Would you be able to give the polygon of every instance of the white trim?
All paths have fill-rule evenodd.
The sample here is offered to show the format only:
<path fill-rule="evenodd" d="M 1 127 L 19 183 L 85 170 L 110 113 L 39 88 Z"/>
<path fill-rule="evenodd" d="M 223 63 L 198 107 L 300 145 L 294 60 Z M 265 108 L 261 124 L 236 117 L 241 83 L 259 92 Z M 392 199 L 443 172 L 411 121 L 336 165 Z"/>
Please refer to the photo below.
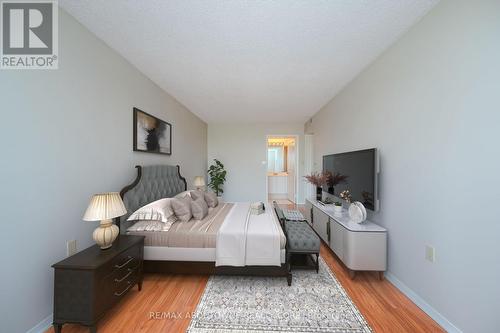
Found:
<path fill-rule="evenodd" d="M 411 300 L 422 310 L 427 314 L 441 326 L 445 330 L 450 333 L 464 333 L 454 325 L 446 318 L 430 305 L 423 299 L 394 275 L 388 271 L 384 273 L 386 279 L 390 282 Z"/>
<path fill-rule="evenodd" d="M 48 316 L 36 325 L 26 332 L 27 333 L 43 333 L 49 329 L 52 324 L 53 320 L 53 314 L 51 314 Z"/>

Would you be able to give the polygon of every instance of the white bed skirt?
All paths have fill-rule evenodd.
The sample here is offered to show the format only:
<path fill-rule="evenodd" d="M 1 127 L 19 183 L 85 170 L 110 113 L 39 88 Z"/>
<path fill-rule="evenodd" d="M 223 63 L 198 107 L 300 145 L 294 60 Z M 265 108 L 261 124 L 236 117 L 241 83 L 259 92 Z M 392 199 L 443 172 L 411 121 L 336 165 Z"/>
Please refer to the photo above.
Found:
<path fill-rule="evenodd" d="M 216 252 L 215 248 L 187 248 L 173 247 L 151 246 L 144 246 L 144 260 L 171 261 L 191 261 L 212 262 L 216 262 Z M 285 249 L 281 249 L 280 253 L 281 263 L 285 263 Z"/>

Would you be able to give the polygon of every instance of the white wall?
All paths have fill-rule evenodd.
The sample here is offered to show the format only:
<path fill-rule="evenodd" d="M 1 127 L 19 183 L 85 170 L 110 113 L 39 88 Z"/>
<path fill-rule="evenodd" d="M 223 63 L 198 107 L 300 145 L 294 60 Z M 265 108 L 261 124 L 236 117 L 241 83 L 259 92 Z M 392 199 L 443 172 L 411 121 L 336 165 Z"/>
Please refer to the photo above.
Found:
<path fill-rule="evenodd" d="M 50 265 L 66 256 L 66 240 L 77 239 L 79 251 L 92 244 L 91 233 L 98 223 L 83 222 L 82 217 L 91 195 L 103 191 L 118 191 L 135 178 L 135 164 L 180 164 L 182 173 L 190 183 L 195 175 L 204 175 L 207 165 L 207 125 L 168 95 L 64 12 L 60 10 L 60 69 L 52 71 L 37 70 L 0 72 L 1 122 L 0 140 L 3 144 L 0 177 L 0 201 L 3 218 L 0 245 L 3 258 L 0 284 L 2 332 L 25 332 L 52 313 L 53 271 Z M 173 124 L 173 156 L 132 152 L 132 109 L 134 105 Z"/>
<path fill-rule="evenodd" d="M 213 163 L 213 159 L 217 158 L 224 164 L 227 171 L 227 180 L 224 186 L 224 200 L 231 201 L 267 201 L 266 185 L 267 181 L 267 135 L 298 135 L 299 157 L 299 180 L 298 203 L 303 202 L 303 169 L 304 165 L 303 154 L 304 145 L 303 124 L 289 124 L 259 123 L 257 124 L 208 124 L 208 164 Z"/>
<path fill-rule="evenodd" d="M 321 169 L 321 159 L 324 154 L 374 147 L 380 148 L 382 170 L 380 188 L 381 210 L 371 218 L 389 229 L 389 271 L 451 323 L 464 332 L 479 333 L 500 331 L 500 305 L 500 223 L 496 206 L 500 199 L 500 1 L 443 1 L 391 48 L 352 82 L 336 97 L 313 117 L 312 125 L 306 127 L 315 134 L 315 169 Z M 436 263 L 424 260 L 424 248 L 427 243 L 436 248 Z"/>

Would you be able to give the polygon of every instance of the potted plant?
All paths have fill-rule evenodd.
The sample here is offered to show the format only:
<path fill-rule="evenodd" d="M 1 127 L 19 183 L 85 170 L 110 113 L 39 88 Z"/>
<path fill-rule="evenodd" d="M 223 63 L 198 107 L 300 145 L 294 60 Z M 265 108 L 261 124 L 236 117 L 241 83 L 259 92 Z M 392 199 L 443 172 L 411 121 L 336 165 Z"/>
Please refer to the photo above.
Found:
<path fill-rule="evenodd" d="M 340 201 L 336 201 L 334 204 L 334 212 L 337 213 L 342 213 L 343 208 L 342 207 L 342 203 Z"/>
<path fill-rule="evenodd" d="M 314 172 L 309 175 L 304 176 L 305 179 L 310 183 L 316 186 L 316 200 L 320 201 L 322 198 L 322 186 L 326 184 L 328 175 L 324 172 L 320 173 L 318 172 Z"/>
<path fill-rule="evenodd" d="M 347 179 L 350 176 L 339 174 L 341 173 L 332 172 L 328 171 L 327 173 L 326 171 L 327 176 L 327 180 L 328 192 L 332 194 L 334 194 L 334 187 L 339 184 L 346 183 Z"/>
<path fill-rule="evenodd" d="M 224 170 L 224 166 L 219 160 L 215 159 L 214 160 L 215 163 L 210 166 L 208 172 L 209 177 L 210 175 L 210 180 L 208 186 L 214 191 L 217 196 L 217 197 L 221 198 L 223 192 L 223 188 L 222 187 L 224 183 L 226 180 L 226 170 Z"/>

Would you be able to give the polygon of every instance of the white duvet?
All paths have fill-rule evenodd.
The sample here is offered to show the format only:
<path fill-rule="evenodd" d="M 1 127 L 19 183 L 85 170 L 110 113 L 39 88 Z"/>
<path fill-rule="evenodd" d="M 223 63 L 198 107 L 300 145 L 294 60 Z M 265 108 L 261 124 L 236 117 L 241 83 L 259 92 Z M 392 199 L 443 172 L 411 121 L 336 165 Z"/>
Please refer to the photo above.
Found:
<path fill-rule="evenodd" d="M 271 208 L 268 208 L 263 214 L 257 215 L 250 214 L 250 203 L 236 203 L 228 214 L 217 234 L 216 249 L 216 266 L 243 266 L 254 265 L 277 266 L 281 266 L 280 253 L 280 232 L 278 223 L 276 217 Z"/>

